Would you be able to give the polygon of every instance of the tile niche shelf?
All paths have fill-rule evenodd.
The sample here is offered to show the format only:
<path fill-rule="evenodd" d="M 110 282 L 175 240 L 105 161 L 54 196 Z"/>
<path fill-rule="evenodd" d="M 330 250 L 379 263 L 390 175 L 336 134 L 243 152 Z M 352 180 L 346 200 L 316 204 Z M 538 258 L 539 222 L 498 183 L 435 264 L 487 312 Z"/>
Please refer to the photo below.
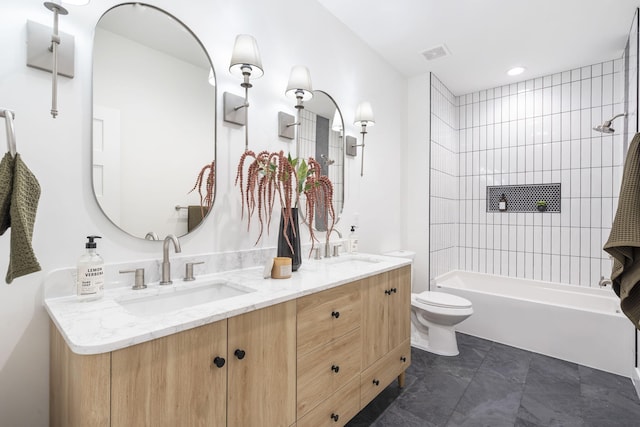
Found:
<path fill-rule="evenodd" d="M 487 212 L 545 212 L 559 213 L 561 204 L 561 183 L 552 183 L 550 184 L 507 185 L 499 186 L 487 186 L 487 192 L 486 196 L 487 204 Z M 499 201 L 504 193 L 507 203 L 507 209 L 504 211 L 499 210 Z M 540 200 L 546 202 L 546 209 L 539 209 L 537 205 Z"/>

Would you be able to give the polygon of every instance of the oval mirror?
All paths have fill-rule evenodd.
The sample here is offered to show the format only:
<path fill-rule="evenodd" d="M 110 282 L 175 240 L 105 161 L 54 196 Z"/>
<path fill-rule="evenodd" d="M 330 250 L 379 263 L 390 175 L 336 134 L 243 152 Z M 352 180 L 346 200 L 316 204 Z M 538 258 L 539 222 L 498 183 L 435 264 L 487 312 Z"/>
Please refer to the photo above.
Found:
<path fill-rule="evenodd" d="M 342 115 L 337 104 L 330 95 L 323 91 L 315 90 L 312 98 L 304 103 L 304 108 L 300 112 L 300 133 L 297 157 L 302 158 L 314 157 L 321 165 L 323 174 L 328 176 L 333 184 L 334 190 L 333 204 L 336 215 L 336 222 L 338 222 L 344 205 L 344 125 Z M 326 226 L 321 219 L 326 216 L 316 214 L 315 228 L 319 231 L 326 231 Z"/>
<path fill-rule="evenodd" d="M 119 5 L 105 12 L 96 26 L 93 50 L 93 150 L 92 161 L 94 194 L 104 214 L 117 226 L 133 236 L 151 239 L 163 239 L 167 234 L 184 235 L 199 225 L 212 206 L 215 186 L 215 168 L 216 99 L 215 78 L 210 59 L 202 44 L 186 26 L 169 14 L 153 6 L 136 3 Z M 199 177 L 204 181 L 197 183 L 205 199 L 201 202 L 198 188 L 190 192 Z"/>

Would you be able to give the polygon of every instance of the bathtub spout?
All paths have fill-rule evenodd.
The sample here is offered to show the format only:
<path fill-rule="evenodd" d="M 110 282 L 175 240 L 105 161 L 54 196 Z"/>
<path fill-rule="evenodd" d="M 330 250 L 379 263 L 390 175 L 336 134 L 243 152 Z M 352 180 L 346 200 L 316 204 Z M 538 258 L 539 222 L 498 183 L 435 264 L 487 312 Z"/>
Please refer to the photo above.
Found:
<path fill-rule="evenodd" d="M 612 281 L 609 279 L 604 278 L 604 276 L 601 276 L 601 279 L 598 284 L 600 288 L 605 288 L 612 285 Z"/>

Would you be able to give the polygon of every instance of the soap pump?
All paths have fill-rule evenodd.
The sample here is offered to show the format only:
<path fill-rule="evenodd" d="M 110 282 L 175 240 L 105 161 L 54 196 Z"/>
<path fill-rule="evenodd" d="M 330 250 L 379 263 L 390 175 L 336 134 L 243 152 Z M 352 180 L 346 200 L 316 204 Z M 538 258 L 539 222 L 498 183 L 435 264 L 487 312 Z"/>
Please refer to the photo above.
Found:
<path fill-rule="evenodd" d="M 351 253 L 357 253 L 358 249 L 358 238 L 355 232 L 356 226 L 352 224 L 348 240 L 348 252 Z"/>
<path fill-rule="evenodd" d="M 507 209 L 507 201 L 506 197 L 504 193 L 502 193 L 500 200 L 499 198 L 498 209 L 501 211 L 506 211 Z"/>
<path fill-rule="evenodd" d="M 104 262 L 101 256 L 96 252 L 97 246 L 95 239 L 102 238 L 99 236 L 87 236 L 88 242 L 85 244 L 86 252 L 79 258 L 77 266 L 77 278 L 76 282 L 77 290 L 77 296 L 80 301 L 89 301 L 98 299 L 103 296 L 104 288 Z"/>

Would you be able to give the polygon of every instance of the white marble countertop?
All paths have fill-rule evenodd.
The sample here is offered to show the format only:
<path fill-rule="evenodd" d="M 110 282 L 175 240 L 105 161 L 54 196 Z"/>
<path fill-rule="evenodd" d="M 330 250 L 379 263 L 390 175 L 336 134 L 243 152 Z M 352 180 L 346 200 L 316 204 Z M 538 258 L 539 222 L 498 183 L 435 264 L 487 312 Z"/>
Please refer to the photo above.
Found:
<path fill-rule="evenodd" d="M 99 354 L 123 348 L 269 306 L 297 298 L 400 267 L 412 263 L 409 259 L 367 254 L 351 254 L 329 259 L 315 260 L 304 260 L 299 270 L 293 273 L 290 279 L 264 279 L 262 266 L 199 276 L 192 283 L 176 279 L 172 285 L 160 286 L 157 281 L 149 283 L 146 290 L 132 290 L 129 285 L 105 289 L 104 297 L 98 301 L 80 302 L 73 296 L 45 296 L 44 305 L 52 320 L 73 352 L 79 354 Z M 205 286 L 213 281 L 227 281 L 251 292 L 217 301 L 203 302 L 197 305 L 158 314 L 137 315 L 123 306 L 121 302 L 142 298 L 152 298 L 165 294 L 180 293 L 187 289 L 195 289 Z"/>

